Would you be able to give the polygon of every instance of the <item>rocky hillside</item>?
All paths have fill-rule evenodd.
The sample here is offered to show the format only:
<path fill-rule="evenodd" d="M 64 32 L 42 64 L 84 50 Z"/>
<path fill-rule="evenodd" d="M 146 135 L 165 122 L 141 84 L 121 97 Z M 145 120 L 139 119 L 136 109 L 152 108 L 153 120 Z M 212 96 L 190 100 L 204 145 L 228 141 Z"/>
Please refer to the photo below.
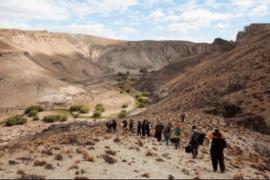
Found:
<path fill-rule="evenodd" d="M 270 31 L 263 31 L 263 32 L 234 43 L 219 39 L 214 40 L 211 48 L 205 53 L 181 59 L 174 63 L 170 64 L 159 71 L 151 74 L 145 77 L 138 83 L 137 87 L 142 90 L 149 90 L 153 92 L 153 101 L 154 105 L 148 109 L 150 113 L 154 114 L 165 111 L 168 112 L 176 112 L 187 111 L 194 108 L 199 109 L 203 112 L 221 116 L 228 118 L 228 122 L 236 123 L 236 124 L 268 134 L 270 133 L 270 113 L 268 109 L 270 106 L 270 88 L 269 84 L 270 78 Z"/>
<path fill-rule="evenodd" d="M 83 83 L 96 81 L 103 82 L 97 78 L 110 74 L 115 74 L 120 71 L 124 72 L 131 71 L 138 73 L 141 68 L 152 70 L 158 70 L 176 59 L 204 52 L 209 48 L 209 44 L 199 44 L 188 42 L 175 41 L 157 42 L 150 41 L 134 42 L 121 41 L 108 39 L 86 35 L 76 35 L 61 33 L 52 33 L 45 31 L 28 31 L 0 29 L 0 59 L 1 63 L 0 72 L 0 90 L 1 94 L 0 103 L 1 108 L 17 108 L 39 102 L 43 99 L 57 99 L 58 102 L 64 103 L 74 95 L 83 91 L 74 86 L 78 82 Z M 71 93 L 67 93 L 66 89 L 76 89 Z"/>
<path fill-rule="evenodd" d="M 267 24 L 265 23 L 262 24 L 258 23 L 255 23 L 251 24 L 249 26 L 245 26 L 243 31 L 238 32 L 237 37 L 236 35 L 236 40 L 238 41 L 242 41 L 241 40 L 249 37 L 259 33 L 266 30 L 270 30 L 270 25 L 268 22 Z"/>

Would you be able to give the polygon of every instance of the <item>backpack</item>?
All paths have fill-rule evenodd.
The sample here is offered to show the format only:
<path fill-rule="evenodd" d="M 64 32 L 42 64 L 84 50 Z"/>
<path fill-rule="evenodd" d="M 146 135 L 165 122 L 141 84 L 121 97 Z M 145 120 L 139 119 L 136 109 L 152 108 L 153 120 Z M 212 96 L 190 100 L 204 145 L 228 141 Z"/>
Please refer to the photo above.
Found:
<path fill-rule="evenodd" d="M 181 131 L 180 127 L 176 127 L 175 130 L 175 134 L 176 136 L 180 136 L 181 135 Z"/>
<path fill-rule="evenodd" d="M 193 142 L 198 144 L 199 145 L 203 145 L 205 137 L 205 133 L 196 132 L 194 136 L 193 137 Z"/>

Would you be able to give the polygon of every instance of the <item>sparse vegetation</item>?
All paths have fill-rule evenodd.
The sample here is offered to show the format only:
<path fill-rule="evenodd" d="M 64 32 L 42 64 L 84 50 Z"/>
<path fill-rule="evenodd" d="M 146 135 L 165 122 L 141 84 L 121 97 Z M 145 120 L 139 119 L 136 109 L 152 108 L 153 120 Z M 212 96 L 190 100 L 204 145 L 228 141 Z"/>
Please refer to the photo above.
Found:
<path fill-rule="evenodd" d="M 34 116 L 33 119 L 33 121 L 38 121 L 40 118 L 38 116 Z"/>
<path fill-rule="evenodd" d="M 32 106 L 28 106 L 25 111 L 25 114 L 27 114 L 33 110 L 38 111 L 36 112 L 40 112 L 43 111 L 43 107 L 40 105 L 30 105 Z"/>
<path fill-rule="evenodd" d="M 144 91 L 142 94 L 142 96 L 148 97 L 149 95 L 150 97 L 150 92 L 148 91 Z"/>
<path fill-rule="evenodd" d="M 126 110 L 121 110 L 121 111 L 118 116 L 120 118 L 124 118 L 128 115 L 127 114 Z"/>
<path fill-rule="evenodd" d="M 27 119 L 25 117 L 18 115 L 11 117 L 7 119 L 6 119 L 5 123 L 6 121 L 6 126 L 7 126 L 22 125 L 26 123 L 27 123 Z"/>
<path fill-rule="evenodd" d="M 96 117 L 101 117 L 103 111 L 104 112 L 105 112 L 105 108 L 104 108 L 103 104 L 100 103 L 96 105 L 95 110 L 93 113 L 93 117 L 98 118 Z"/>
<path fill-rule="evenodd" d="M 117 160 L 110 156 L 106 154 L 103 154 L 102 156 L 105 161 L 110 164 L 113 164 L 117 162 Z"/>
<path fill-rule="evenodd" d="M 125 102 L 122 106 L 122 108 L 127 108 L 128 106 L 127 102 L 126 104 Z"/>
<path fill-rule="evenodd" d="M 107 153 L 105 154 L 114 155 L 112 156 L 116 155 L 116 151 L 114 151 L 109 149 L 105 151 Z"/>
<path fill-rule="evenodd" d="M 28 117 L 33 117 L 37 116 L 38 112 L 37 110 L 32 110 L 28 113 Z"/>
<path fill-rule="evenodd" d="M 60 115 L 47 115 L 49 116 L 44 116 L 43 119 L 43 121 L 50 123 L 55 122 L 60 120 L 62 116 Z"/>
<path fill-rule="evenodd" d="M 69 110 L 71 111 L 69 112 L 74 112 L 78 111 L 82 114 L 86 114 L 89 113 L 90 110 L 88 106 L 84 105 L 72 105 Z"/>

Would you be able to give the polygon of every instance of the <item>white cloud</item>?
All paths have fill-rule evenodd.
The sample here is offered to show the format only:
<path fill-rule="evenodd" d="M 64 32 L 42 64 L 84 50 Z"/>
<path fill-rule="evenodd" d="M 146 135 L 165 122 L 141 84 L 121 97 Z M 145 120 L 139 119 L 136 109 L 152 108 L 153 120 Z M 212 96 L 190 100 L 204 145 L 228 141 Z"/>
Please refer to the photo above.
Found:
<path fill-rule="evenodd" d="M 163 30 L 166 29 L 162 26 L 158 26 L 157 29 L 159 30 Z"/>
<path fill-rule="evenodd" d="M 266 5 L 260 5 L 252 9 L 250 13 L 248 14 L 251 16 L 264 16 L 269 13 L 268 10 L 268 6 Z"/>
<path fill-rule="evenodd" d="M 51 0 L 9 0 L 7 1 L 0 1 L 0 16 L 3 16 L 11 18 L 25 18 L 30 19 L 49 20 L 51 19 L 56 20 L 61 20 L 68 19 L 69 15 L 67 10 L 64 8 L 57 6 L 56 7 L 55 1 Z"/>
<path fill-rule="evenodd" d="M 161 10 L 157 10 L 152 12 L 151 12 L 149 16 L 149 18 L 155 18 L 153 19 L 164 17 L 165 15 Z"/>
<path fill-rule="evenodd" d="M 212 21 L 218 21 L 223 20 L 227 21 L 233 18 L 234 16 L 233 14 L 223 13 L 225 14 L 219 13 L 214 13 L 206 10 L 201 9 L 195 10 L 185 12 L 179 16 L 171 16 L 167 17 L 167 20 L 171 20 L 175 22 L 173 23 L 168 26 L 168 30 L 172 32 L 176 32 L 185 33 L 189 31 L 190 30 L 197 30 L 201 28 L 209 27 Z"/>
<path fill-rule="evenodd" d="M 230 26 L 229 25 L 228 23 L 218 23 L 215 27 L 220 29 L 224 29 Z"/>
<path fill-rule="evenodd" d="M 120 30 L 120 32 L 124 35 L 133 35 L 138 33 L 137 30 L 134 29 L 129 27 L 122 27 Z"/>

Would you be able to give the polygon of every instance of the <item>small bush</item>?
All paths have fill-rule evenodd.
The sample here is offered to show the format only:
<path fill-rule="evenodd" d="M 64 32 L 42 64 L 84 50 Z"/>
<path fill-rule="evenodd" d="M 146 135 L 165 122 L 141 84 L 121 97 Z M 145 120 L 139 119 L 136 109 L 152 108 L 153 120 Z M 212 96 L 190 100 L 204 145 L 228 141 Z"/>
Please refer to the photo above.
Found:
<path fill-rule="evenodd" d="M 120 118 L 124 118 L 128 115 L 127 114 L 126 110 L 122 110 L 119 114 L 118 117 Z"/>
<path fill-rule="evenodd" d="M 111 149 L 107 150 L 105 152 L 107 153 L 105 154 L 114 155 L 112 156 L 116 155 L 116 151 L 110 150 Z"/>
<path fill-rule="evenodd" d="M 38 112 L 37 110 L 32 110 L 28 113 L 28 117 L 33 117 L 37 116 Z"/>
<path fill-rule="evenodd" d="M 80 109 L 80 112 L 81 114 L 85 114 L 89 113 L 89 107 L 85 106 L 87 105 L 82 105 Z"/>
<path fill-rule="evenodd" d="M 131 89 L 132 88 L 127 88 L 126 91 L 128 93 L 130 93 Z"/>
<path fill-rule="evenodd" d="M 96 105 L 95 110 L 98 111 L 105 112 L 105 108 L 104 108 L 103 104 L 100 103 Z"/>
<path fill-rule="evenodd" d="M 74 114 L 73 117 L 75 118 L 79 118 L 81 116 L 78 114 Z"/>
<path fill-rule="evenodd" d="M 128 104 L 126 103 L 122 105 L 122 108 L 127 108 L 128 106 Z"/>
<path fill-rule="evenodd" d="M 149 95 L 150 97 L 150 92 L 148 91 L 144 91 L 142 94 L 142 96 L 148 97 Z"/>
<path fill-rule="evenodd" d="M 57 154 L 54 158 L 55 160 L 62 161 L 63 159 L 63 155 L 61 154 Z"/>
<path fill-rule="evenodd" d="M 35 110 L 38 112 L 39 112 L 43 111 L 43 107 L 40 105 L 31 105 L 30 107 L 29 105 L 25 111 L 25 114 L 28 114 L 30 111 Z"/>
<path fill-rule="evenodd" d="M 22 116 L 18 115 L 11 117 L 6 120 L 6 126 L 21 125 L 26 123 L 27 121 L 27 119 Z"/>
<path fill-rule="evenodd" d="M 47 115 L 49 116 L 44 116 L 43 118 L 43 122 L 44 121 L 49 123 L 59 121 L 61 119 L 61 115 Z"/>
<path fill-rule="evenodd" d="M 38 116 L 34 116 L 33 119 L 33 121 L 38 121 L 40 118 Z"/>
<path fill-rule="evenodd" d="M 93 116 L 94 117 L 101 117 L 102 112 L 98 111 L 94 111 Z"/>
<path fill-rule="evenodd" d="M 140 103 L 139 107 L 142 108 L 146 107 L 145 106 L 145 104 L 144 103 Z"/>
<path fill-rule="evenodd" d="M 38 160 L 34 162 L 34 166 L 44 166 L 48 163 L 45 161 L 38 161 Z"/>
<path fill-rule="evenodd" d="M 117 160 L 110 156 L 106 154 L 103 154 L 102 156 L 104 160 L 110 164 L 113 164 L 117 162 Z"/>
<path fill-rule="evenodd" d="M 63 115 L 60 120 L 62 122 L 67 121 L 68 117 L 65 115 Z"/>
<path fill-rule="evenodd" d="M 82 114 L 90 113 L 89 112 L 89 107 L 85 105 L 72 105 L 69 110 L 70 110 L 70 112 L 78 111 Z"/>

